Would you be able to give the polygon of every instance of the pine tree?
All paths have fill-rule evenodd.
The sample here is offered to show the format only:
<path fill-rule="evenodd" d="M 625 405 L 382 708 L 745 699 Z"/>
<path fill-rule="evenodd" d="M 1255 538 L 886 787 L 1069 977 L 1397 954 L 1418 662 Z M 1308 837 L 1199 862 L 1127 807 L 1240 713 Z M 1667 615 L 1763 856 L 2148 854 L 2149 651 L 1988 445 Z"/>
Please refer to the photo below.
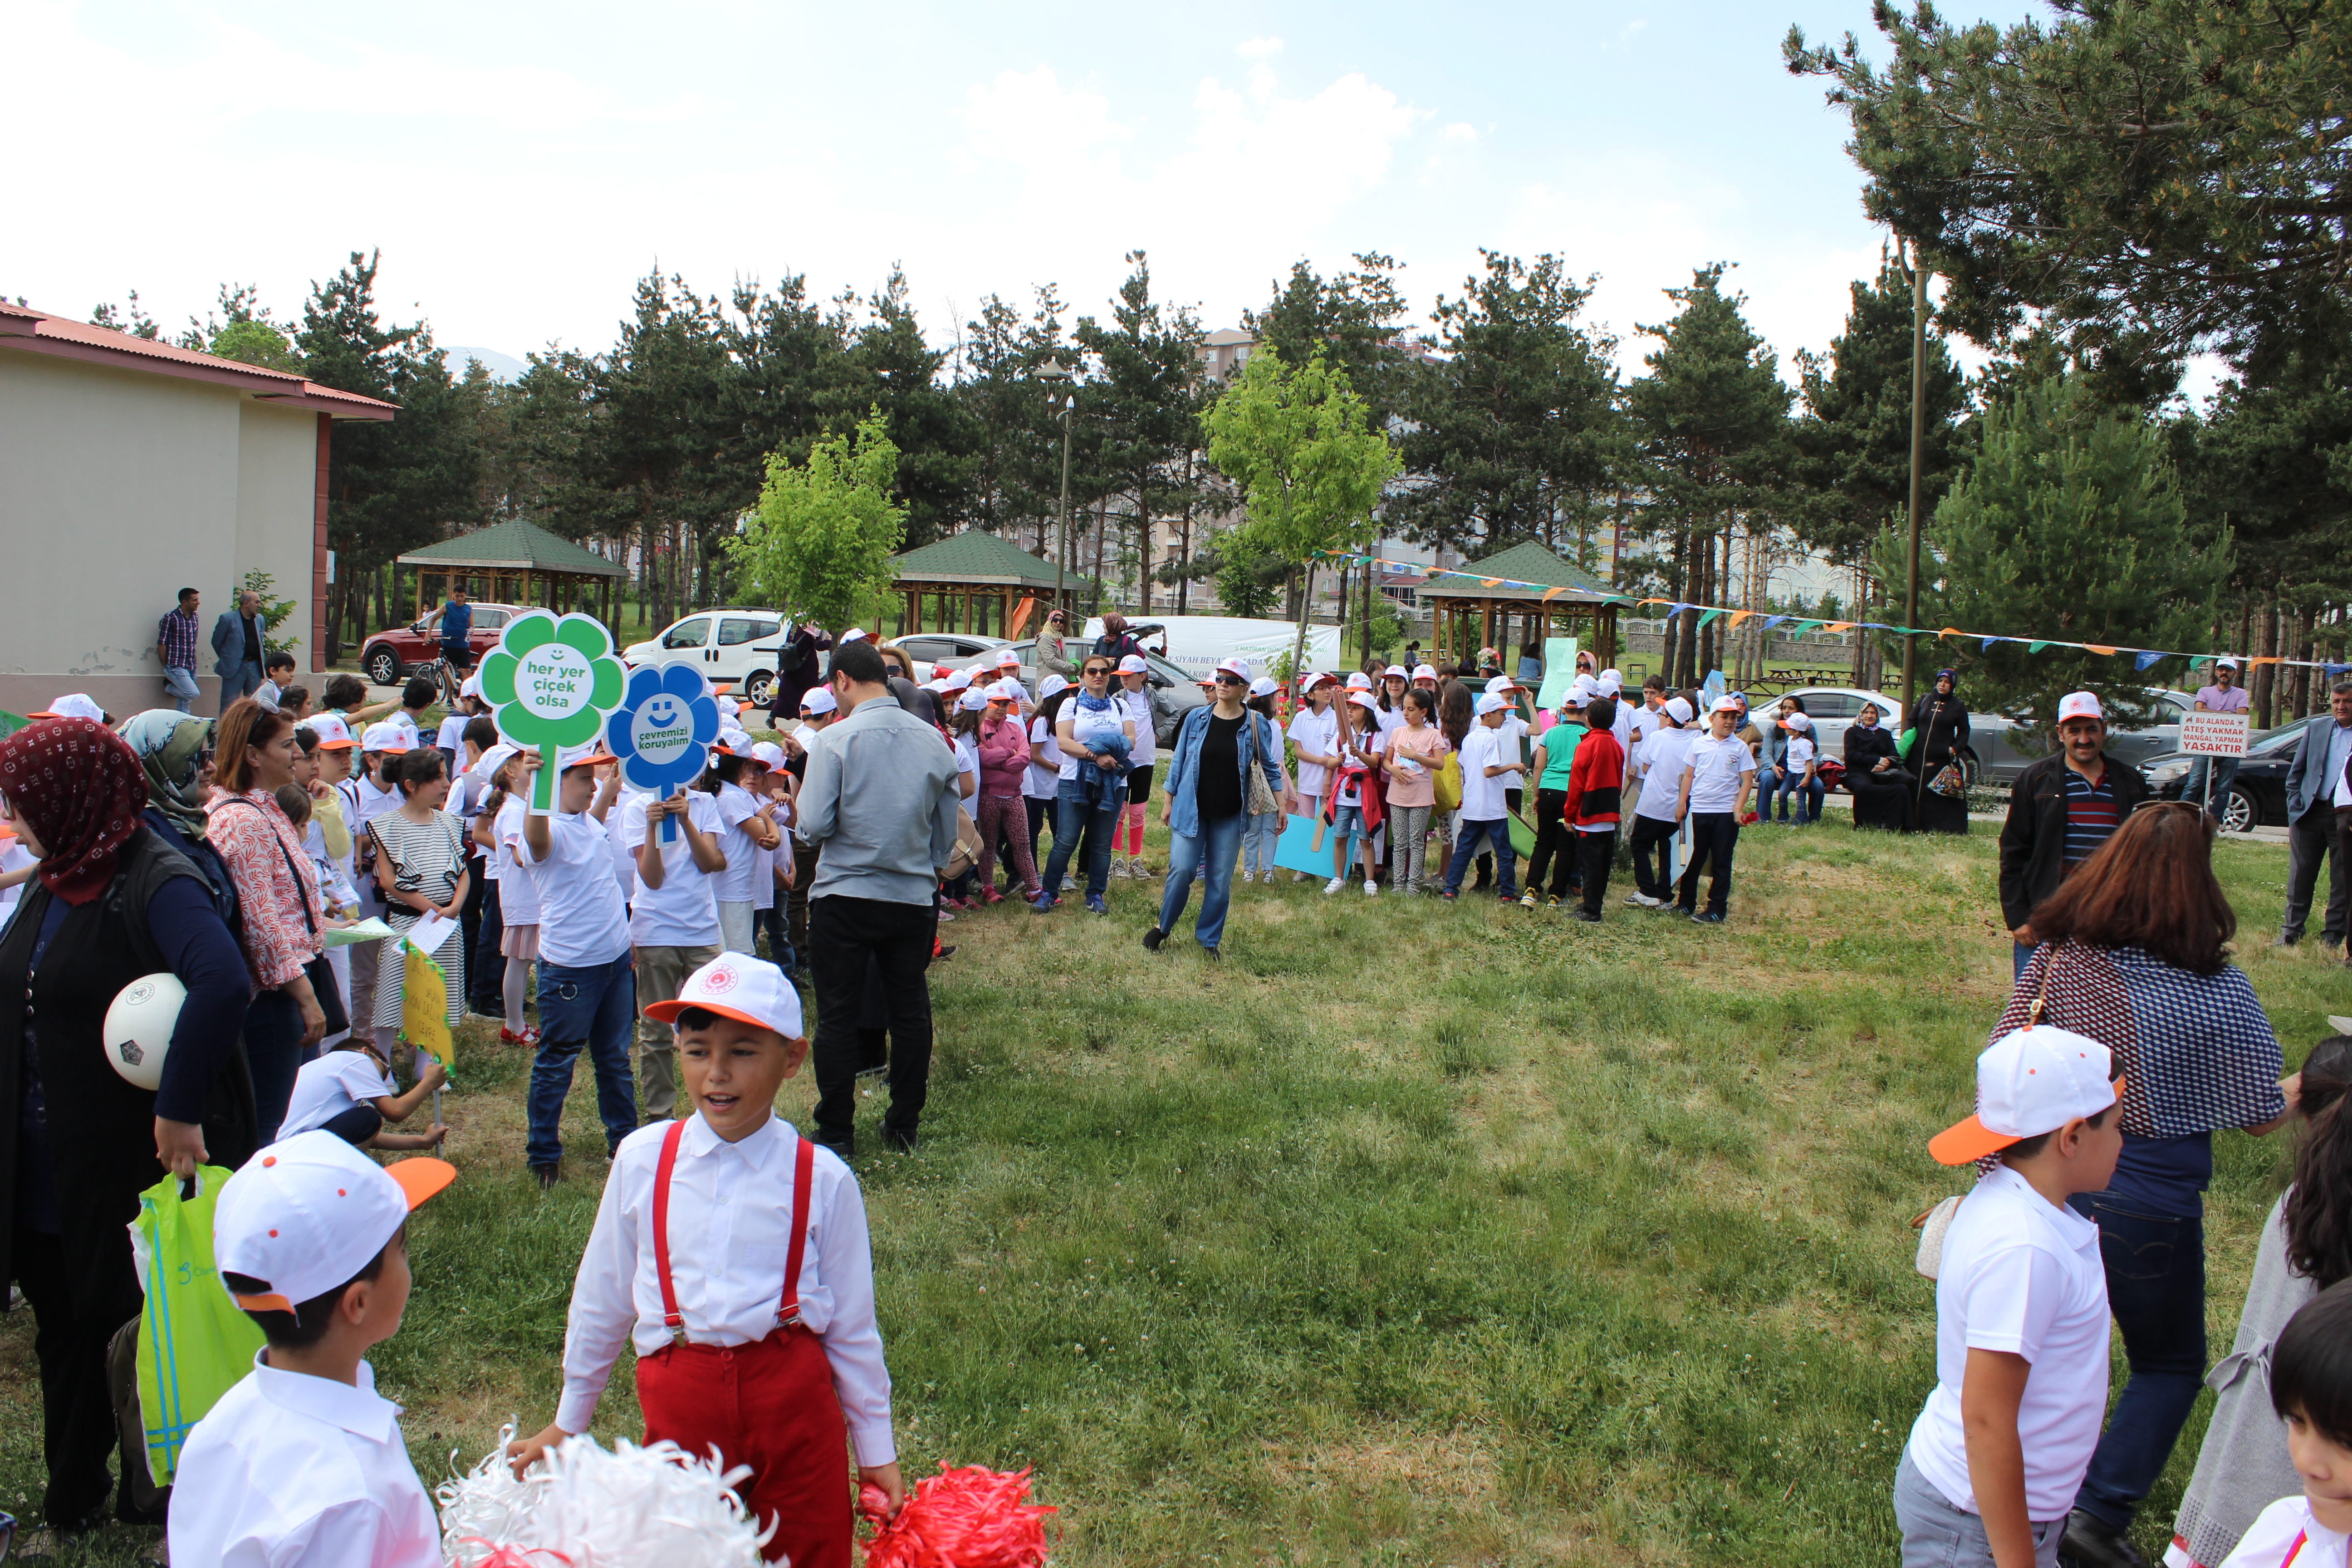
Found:
<path fill-rule="evenodd" d="M 1921 616 L 1925 624 L 2005 631 L 2121 648 L 2196 649 L 2208 634 L 2217 596 L 2231 568 L 2227 537 L 2200 545 L 2189 537 L 2185 510 L 2161 433 L 2137 410 L 2105 407 L 2085 376 L 2076 374 L 2031 382 L 1987 410 L 1976 460 L 1941 501 L 1923 540 Z M 2031 722 L 2045 737 L 2053 732 L 2060 697 L 2085 688 L 2099 693 L 2114 724 L 2146 721 L 2152 710 L 2147 680 L 2128 658 L 2006 640 L 1986 647 L 1972 638 L 1945 640 L 1937 652 L 1960 670 L 1972 702 Z M 1901 570 L 1901 542 L 1891 531 L 1881 536 L 1877 565 L 1882 575 Z"/>
<path fill-rule="evenodd" d="M 1099 368 L 1089 386 L 1091 410 L 1100 421 L 1101 439 L 1093 472 L 1108 484 L 1134 533 L 1131 549 L 1142 597 L 1148 602 L 1155 520 L 1187 511 L 1195 500 L 1190 493 L 1188 456 L 1198 448 L 1202 381 L 1199 353 L 1204 334 L 1190 307 L 1166 312 L 1151 297 L 1148 257 L 1139 249 L 1124 257 L 1131 269 L 1112 306 L 1112 324 L 1107 328 L 1091 317 L 1081 318 L 1073 335 Z"/>

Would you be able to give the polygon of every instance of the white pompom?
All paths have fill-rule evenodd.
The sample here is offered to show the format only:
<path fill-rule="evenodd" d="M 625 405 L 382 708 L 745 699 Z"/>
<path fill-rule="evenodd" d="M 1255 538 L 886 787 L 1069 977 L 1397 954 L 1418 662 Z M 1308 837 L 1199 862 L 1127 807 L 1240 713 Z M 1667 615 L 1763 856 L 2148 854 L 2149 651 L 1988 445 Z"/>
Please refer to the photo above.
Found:
<path fill-rule="evenodd" d="M 667 1440 L 646 1448 L 623 1439 L 609 1452 L 583 1434 L 569 1438 L 518 1483 L 503 1456 L 515 1429 L 509 1424 L 489 1454 L 468 1473 L 438 1487 L 446 1562 L 457 1568 L 761 1568 L 761 1551 L 772 1532 L 747 1517 L 730 1486 L 750 1473 L 746 1467 L 722 1471 L 717 1456 L 698 1459 Z"/>

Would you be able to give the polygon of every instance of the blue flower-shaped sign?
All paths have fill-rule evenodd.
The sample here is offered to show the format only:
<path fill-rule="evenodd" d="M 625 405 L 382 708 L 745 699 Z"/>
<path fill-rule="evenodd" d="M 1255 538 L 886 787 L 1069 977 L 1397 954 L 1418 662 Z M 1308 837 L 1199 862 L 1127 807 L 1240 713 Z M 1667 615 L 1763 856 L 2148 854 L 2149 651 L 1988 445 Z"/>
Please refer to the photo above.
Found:
<path fill-rule="evenodd" d="M 613 713 L 606 726 L 606 745 L 618 759 L 625 782 L 664 798 L 695 780 L 708 765 L 709 749 L 719 734 L 719 716 L 706 677 L 693 666 L 679 664 L 662 668 L 642 667 L 631 672 L 620 708 Z M 677 832 L 675 817 L 662 822 L 662 840 L 674 842 Z"/>

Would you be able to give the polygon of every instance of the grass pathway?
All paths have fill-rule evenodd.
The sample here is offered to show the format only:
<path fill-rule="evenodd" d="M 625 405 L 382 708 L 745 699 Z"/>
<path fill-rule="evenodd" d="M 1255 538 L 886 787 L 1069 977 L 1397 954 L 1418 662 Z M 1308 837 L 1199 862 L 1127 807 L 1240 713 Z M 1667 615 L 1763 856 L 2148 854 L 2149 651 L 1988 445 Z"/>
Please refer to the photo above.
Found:
<path fill-rule="evenodd" d="M 1184 930 L 1160 956 L 1137 945 L 1154 889 L 1114 882 L 1109 920 L 1005 905 L 946 928 L 958 952 L 932 972 L 940 1042 L 921 1156 L 862 1158 L 905 1464 L 1035 1465 L 1040 1497 L 1066 1509 L 1058 1564 L 1891 1562 L 1891 1474 L 1932 1372 L 1933 1288 L 1912 1273 L 1910 1217 L 1958 1185 L 1924 1144 L 1969 1103 L 1972 1059 L 2008 989 L 2009 951 L 1995 911 L 1991 835 L 1928 843 L 1829 828 L 1745 834 L 1732 925 L 1717 931 L 1616 905 L 1600 928 L 1482 902 L 1322 895 L 1318 884 L 1238 889 L 1223 964 L 1205 963 Z M 571 1181 L 542 1197 L 520 1162 L 523 1055 L 467 1037 L 450 1112 L 461 1179 L 413 1228 L 417 1288 L 404 1331 L 375 1360 L 428 1479 L 455 1447 L 472 1459 L 509 1415 L 535 1427 L 551 1413 L 570 1273 L 593 1217 L 604 1166 L 584 1079 L 570 1107 Z M 2223 845 L 2219 864 L 2242 916 L 2241 955 L 2294 1060 L 2352 995 L 2342 967 L 2263 946 L 2283 899 L 2286 857 L 2270 846 Z M 2284 1143 L 2222 1135 L 2209 1215 L 2210 1336 L 2221 1347 L 2233 1331 L 2259 1221 L 2284 1179 Z M 0 1321 L 0 1506 L 24 1516 L 38 1495 L 37 1399 L 26 1318 Z M 2193 1458 L 2203 1405 L 2140 1533 L 2153 1554 Z M 600 1436 L 634 1435 L 636 1412 L 623 1373 L 597 1423 Z M 126 1563 L 138 1536 L 110 1531 L 79 1561 Z M 795 1079 L 781 1104 L 804 1118 L 809 1089 Z"/>

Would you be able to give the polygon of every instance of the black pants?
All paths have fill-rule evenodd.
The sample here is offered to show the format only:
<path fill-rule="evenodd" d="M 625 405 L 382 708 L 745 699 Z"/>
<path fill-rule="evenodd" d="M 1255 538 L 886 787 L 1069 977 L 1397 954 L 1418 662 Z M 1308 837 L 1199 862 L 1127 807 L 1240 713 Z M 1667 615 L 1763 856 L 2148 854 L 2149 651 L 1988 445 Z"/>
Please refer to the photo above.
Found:
<path fill-rule="evenodd" d="M 484 861 L 476 861 L 473 889 L 465 907 L 469 921 L 462 934 L 468 943 L 467 951 L 473 955 L 468 972 L 471 990 L 468 1009 L 477 1014 L 504 1018 L 503 985 L 504 962 L 499 951 L 502 940 L 503 925 L 499 882 L 478 873 Z"/>
<path fill-rule="evenodd" d="M 1029 848 L 1033 866 L 1040 864 L 1039 848 L 1041 830 L 1052 819 L 1054 800 L 1024 796 L 1024 800 Z"/>
<path fill-rule="evenodd" d="M 42 1392 L 44 1452 L 47 1476 L 42 1515 L 51 1527 L 78 1526 L 100 1512 L 110 1487 L 116 1489 L 115 1518 L 127 1522 L 142 1522 L 126 1486 L 119 1485 L 109 1467 L 109 1456 L 118 1448 L 106 1366 L 108 1343 L 114 1332 L 142 1311 L 135 1274 L 122 1272 L 127 1289 L 98 1313 L 76 1310 L 77 1290 L 60 1239 L 18 1225 L 12 1237 L 13 1271 L 37 1321 L 34 1346 Z"/>
<path fill-rule="evenodd" d="M 304 1048 L 299 1043 L 303 1027 L 298 1002 L 280 988 L 256 993 L 250 1002 L 242 1032 L 255 1095 L 259 1146 L 275 1142 L 300 1067 L 319 1054 L 316 1044 Z"/>
<path fill-rule="evenodd" d="M 331 1132 L 354 1147 L 363 1146 L 384 1129 L 383 1118 L 373 1105 L 360 1104 L 344 1110 L 323 1123 L 321 1130 Z"/>
<path fill-rule="evenodd" d="M 846 1157 L 855 1148 L 856 1078 L 860 1067 L 860 1022 L 870 968 L 878 964 L 889 1010 L 890 1101 L 882 1121 L 885 1133 L 914 1134 L 925 1102 L 932 1043 L 932 1018 L 926 974 L 938 929 L 936 907 L 831 895 L 810 902 L 809 940 L 818 1018 L 813 1050 L 817 1088 L 814 1138 Z"/>
<path fill-rule="evenodd" d="M 1692 813 L 1689 817 L 1693 830 L 1693 847 L 1690 859 L 1680 880 L 1677 904 L 1684 912 L 1696 912 L 1696 887 L 1701 869 L 1711 868 L 1706 907 L 1711 913 L 1726 913 L 1732 879 L 1733 860 L 1738 833 L 1738 817 L 1732 812 Z"/>
<path fill-rule="evenodd" d="M 1636 815 L 1631 842 L 1631 851 L 1639 892 L 1663 901 L 1673 899 L 1675 890 L 1670 874 L 1671 859 L 1670 843 L 1677 828 L 1674 822 Z"/>
<path fill-rule="evenodd" d="M 2346 855 L 2335 810 L 2325 798 L 2289 826 L 2289 888 L 2281 936 L 2287 942 L 2300 941 L 2317 889 L 2323 858 L 2328 868 L 2327 892 L 2321 933 L 2323 942 L 2335 946 L 2347 941 L 2347 907 L 2352 907 L 2352 876 L 2348 876 Z"/>
<path fill-rule="evenodd" d="M 821 850 L 803 843 L 795 835 L 789 837 L 794 858 L 794 882 L 789 896 L 788 921 L 789 936 L 800 963 L 806 964 L 808 951 L 808 890 L 813 885 L 818 866 Z"/>
<path fill-rule="evenodd" d="M 1576 856 L 1580 870 L 1584 911 L 1594 918 L 1601 917 L 1612 866 L 1618 830 L 1613 828 L 1606 832 L 1576 833 Z"/>
<path fill-rule="evenodd" d="M 1580 836 L 1565 819 L 1566 791 L 1542 788 L 1537 795 L 1537 837 L 1525 883 L 1528 892 L 1542 891 L 1547 866 L 1551 869 L 1550 897 L 1562 898 L 1579 885 L 1580 858 Z"/>

